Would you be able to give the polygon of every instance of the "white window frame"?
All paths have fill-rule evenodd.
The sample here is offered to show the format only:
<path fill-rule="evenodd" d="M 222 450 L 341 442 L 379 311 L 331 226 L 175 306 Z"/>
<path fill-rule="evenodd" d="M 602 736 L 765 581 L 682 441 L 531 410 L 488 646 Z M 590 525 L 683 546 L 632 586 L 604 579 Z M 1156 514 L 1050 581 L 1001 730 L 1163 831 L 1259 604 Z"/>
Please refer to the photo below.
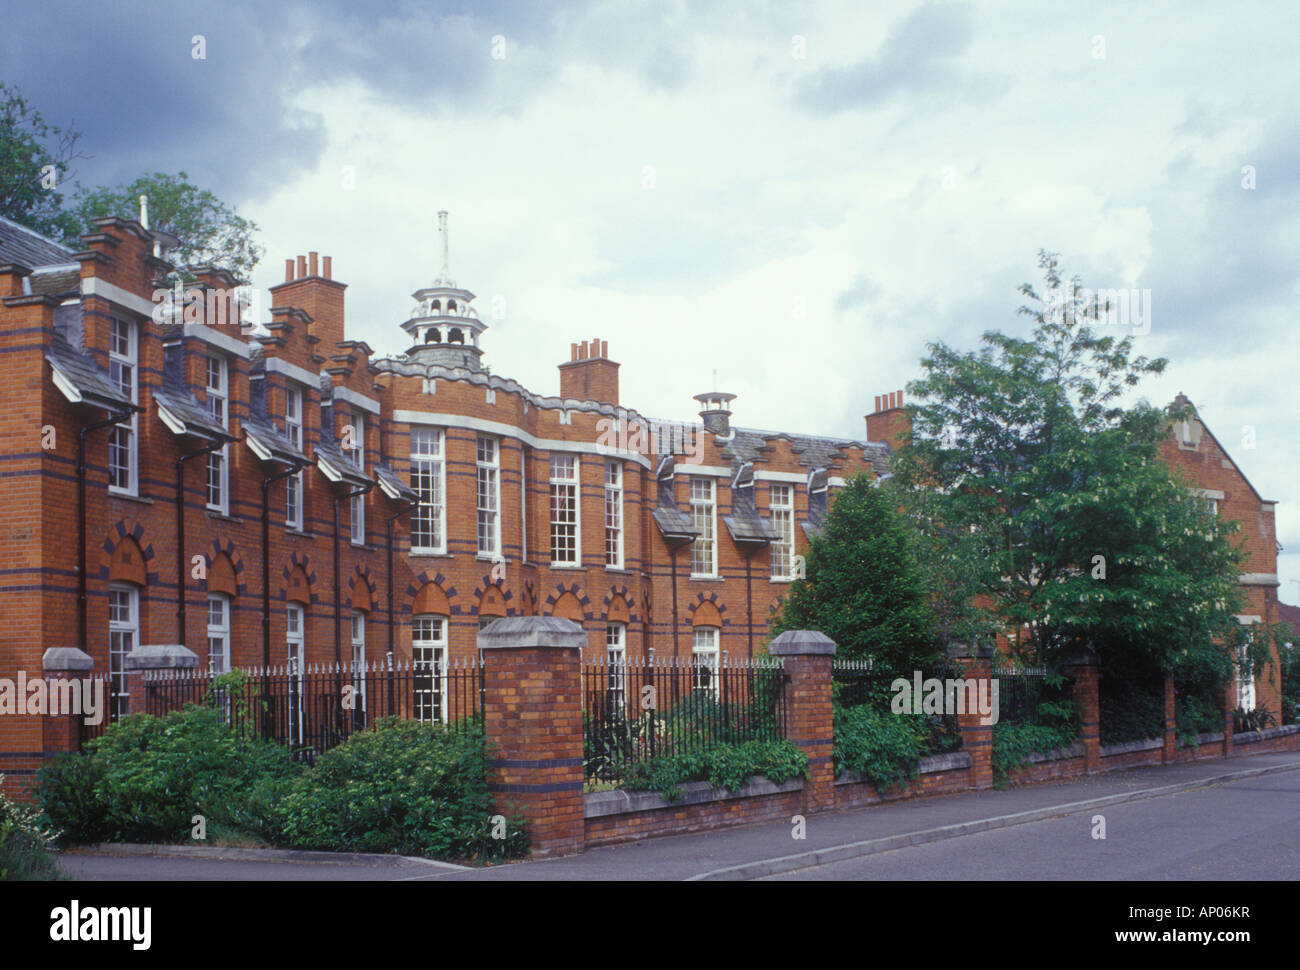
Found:
<path fill-rule="evenodd" d="M 128 713 L 129 699 L 124 661 L 126 656 L 139 644 L 140 615 L 139 610 L 139 589 L 134 585 L 115 583 L 109 585 L 109 665 L 110 719 L 115 721 Z"/>
<path fill-rule="evenodd" d="M 351 633 L 352 659 L 351 663 L 352 683 L 356 691 L 354 711 L 359 711 L 364 722 L 366 710 L 367 687 L 366 668 L 366 612 L 359 610 L 352 610 L 350 619 Z"/>
<path fill-rule="evenodd" d="M 551 563 L 553 567 L 560 566 L 579 567 L 582 561 L 581 540 L 581 461 L 576 453 L 559 453 L 550 456 L 550 533 Z M 571 558 L 557 558 L 556 551 L 568 551 L 560 547 L 571 544 L 567 540 L 571 540 L 572 550 Z"/>
<path fill-rule="evenodd" d="M 622 462 L 610 460 L 606 462 L 605 491 L 605 564 L 607 569 L 624 569 L 624 511 L 623 492 L 624 466 Z"/>
<path fill-rule="evenodd" d="M 351 509 L 350 524 L 351 544 L 355 546 L 364 546 L 366 542 L 366 509 L 365 504 L 367 492 L 351 495 L 350 503 Z M 349 455 L 364 474 L 366 468 L 365 435 L 365 417 L 362 412 L 354 410 L 349 413 L 349 425 L 352 430 L 353 449 Z"/>
<path fill-rule="evenodd" d="M 127 395 L 132 404 L 138 404 L 138 344 L 139 326 L 130 320 L 114 317 L 110 321 L 109 348 L 109 363 L 110 379 L 114 386 Z M 109 451 L 109 492 L 137 496 L 139 483 L 138 464 L 138 414 L 133 412 L 128 419 L 114 426 L 110 434 Z M 126 484 L 113 484 L 113 458 L 124 449 L 126 453 Z M 119 338 L 123 338 L 124 347 L 119 350 Z M 124 380 L 123 369 L 129 369 Z M 125 447 L 121 442 L 125 437 Z"/>
<path fill-rule="evenodd" d="M 691 578 L 718 578 L 717 507 L 716 480 L 712 478 L 692 477 L 690 481 L 690 504 L 692 512 L 692 521 L 699 534 L 692 544 L 691 557 Z M 707 497 L 699 494 L 702 486 L 707 487 Z"/>
<path fill-rule="evenodd" d="M 208 622 L 207 627 L 208 649 L 208 669 L 210 675 L 215 676 L 230 672 L 232 659 L 230 655 L 231 611 L 231 601 L 229 596 L 219 593 L 208 593 Z"/>
<path fill-rule="evenodd" d="M 447 723 L 448 715 L 447 692 L 447 643 L 448 617 L 436 614 L 422 614 L 412 617 L 412 654 L 413 662 L 412 699 L 412 716 L 417 720 L 428 722 Z"/>
<path fill-rule="evenodd" d="M 439 428 L 410 427 L 411 458 L 411 486 L 421 497 L 421 502 L 411 513 L 411 554 L 445 554 L 447 546 L 446 513 L 446 474 L 445 431 Z M 420 545 L 416 540 L 425 538 L 426 532 L 435 542 L 431 545 Z M 434 500 L 424 501 L 425 494 L 434 495 Z M 427 480 L 430 487 L 422 487 L 421 482 Z M 421 528 L 427 522 L 428 528 Z"/>
<path fill-rule="evenodd" d="M 616 621 L 606 621 L 606 659 L 608 675 L 607 690 L 607 697 L 613 710 L 622 710 L 626 702 L 626 624 Z"/>
<path fill-rule="evenodd" d="M 301 388 L 291 383 L 286 386 L 285 438 L 300 451 L 304 452 L 303 441 L 303 393 Z M 286 527 L 302 532 L 304 520 L 304 507 L 303 472 L 301 469 L 286 478 Z"/>
<path fill-rule="evenodd" d="M 769 519 L 771 527 L 777 537 L 770 546 L 771 572 L 771 579 L 777 581 L 791 581 L 793 577 L 793 560 L 795 544 L 794 521 L 794 487 L 789 484 L 772 483 L 770 487 L 769 500 Z"/>
<path fill-rule="evenodd" d="M 1236 707 L 1247 713 L 1254 711 L 1257 705 L 1257 699 L 1254 678 L 1246 672 L 1246 667 L 1249 663 L 1248 651 L 1254 639 L 1253 630 L 1247 629 L 1245 633 L 1246 640 L 1238 650 L 1236 678 Z"/>
<path fill-rule="evenodd" d="M 696 626 L 692 632 L 692 663 L 693 669 L 692 684 L 693 690 L 706 690 L 716 697 L 718 693 L 718 676 L 720 657 L 720 628 L 711 626 Z M 700 673 L 701 667 L 707 667 L 712 671 L 712 675 L 705 684 Z"/>
<path fill-rule="evenodd" d="M 288 709 L 286 713 L 289 727 L 289 746 L 293 747 L 303 745 L 305 736 L 305 633 L 306 611 L 303 603 L 291 600 L 286 606 L 286 645 L 288 684 Z"/>
<path fill-rule="evenodd" d="M 229 428 L 229 363 L 224 356 L 211 354 L 205 356 L 205 384 L 208 413 L 225 428 Z M 206 505 L 208 509 L 223 514 L 230 514 L 228 445 L 223 445 L 221 449 L 208 453 L 206 457 Z M 218 501 L 213 502 L 214 478 Z M 214 375 L 217 383 L 213 383 Z"/>
<path fill-rule="evenodd" d="M 501 555 L 500 503 L 500 443 L 498 439 L 483 434 L 476 437 L 476 490 L 477 554 L 482 557 L 497 557 Z"/>

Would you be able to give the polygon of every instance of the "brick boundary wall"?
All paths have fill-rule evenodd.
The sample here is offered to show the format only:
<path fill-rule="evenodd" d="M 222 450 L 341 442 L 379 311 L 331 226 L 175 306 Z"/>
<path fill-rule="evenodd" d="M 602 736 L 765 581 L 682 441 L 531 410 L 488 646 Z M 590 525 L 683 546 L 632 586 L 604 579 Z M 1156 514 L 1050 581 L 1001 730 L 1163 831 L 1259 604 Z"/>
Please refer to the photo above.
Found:
<path fill-rule="evenodd" d="M 992 724 L 982 724 L 980 712 L 967 710 L 958 714 L 959 729 L 962 739 L 962 750 L 970 754 L 970 788 L 979 790 L 993 787 L 992 756 Z M 948 656 L 960 673 L 962 678 L 976 680 L 979 684 L 979 696 L 985 696 L 986 682 L 991 680 L 993 648 L 991 644 L 953 644 L 948 649 Z"/>
<path fill-rule="evenodd" d="M 808 756 L 807 778 L 804 787 L 803 811 L 810 814 L 833 809 L 837 801 L 834 787 L 833 742 L 832 663 L 836 648 L 835 642 L 820 632 L 805 630 L 785 631 L 770 642 L 769 654 L 783 658 L 785 677 L 786 736 Z"/>

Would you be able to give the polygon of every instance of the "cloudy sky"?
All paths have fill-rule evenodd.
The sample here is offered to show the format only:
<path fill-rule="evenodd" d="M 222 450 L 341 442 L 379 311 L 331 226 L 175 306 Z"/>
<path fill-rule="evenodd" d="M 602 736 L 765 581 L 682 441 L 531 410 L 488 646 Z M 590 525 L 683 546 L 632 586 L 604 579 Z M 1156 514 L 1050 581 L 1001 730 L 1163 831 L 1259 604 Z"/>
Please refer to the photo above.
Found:
<path fill-rule="evenodd" d="M 410 293 L 438 274 L 437 209 L 451 210 L 451 271 L 492 325 L 482 342 L 493 371 L 552 395 L 571 342 L 601 336 L 621 363 L 622 402 L 662 418 L 694 418 L 693 394 L 716 387 L 737 393 L 735 421 L 753 427 L 860 437 L 875 394 L 906 386 L 931 340 L 973 349 L 985 329 L 1025 332 L 1016 285 L 1037 280 L 1036 251 L 1049 248 L 1090 287 L 1150 290 L 1151 320 L 1131 326 L 1139 352 L 1171 360 L 1144 395 L 1161 404 L 1184 390 L 1263 496 L 1277 501 L 1283 600 L 1300 598 L 1300 414 L 1295 327 L 1300 255 L 1300 129 L 1294 122 L 1299 75 L 1294 52 L 1300 8 L 1274 3 L 1088 3 L 1072 11 L 1041 3 L 688 2 L 268 3 L 41 3 L 8 10 L 0 48 L 0 79 L 17 84 L 49 119 L 83 131 L 82 182 L 118 184 L 146 171 L 186 172 L 259 224 L 267 255 L 253 282 L 263 288 L 278 282 L 285 257 L 318 249 L 347 284 L 351 333 L 385 354 L 401 353 Z"/>

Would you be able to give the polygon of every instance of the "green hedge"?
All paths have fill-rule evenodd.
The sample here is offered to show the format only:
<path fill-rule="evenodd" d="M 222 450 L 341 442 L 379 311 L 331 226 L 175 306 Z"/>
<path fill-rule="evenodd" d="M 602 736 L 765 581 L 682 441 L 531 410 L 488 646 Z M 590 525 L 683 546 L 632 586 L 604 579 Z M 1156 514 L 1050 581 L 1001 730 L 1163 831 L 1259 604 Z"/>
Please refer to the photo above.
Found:
<path fill-rule="evenodd" d="M 845 771 L 861 774 L 881 791 L 907 782 L 916 776 L 920 759 L 929 753 L 932 729 L 929 718 L 921 714 L 909 715 L 880 711 L 872 704 L 861 704 L 851 708 L 835 709 L 833 759 L 836 774 Z"/>
<path fill-rule="evenodd" d="M 1050 751 L 1069 747 L 1078 739 L 1078 718 L 1076 706 L 1071 700 L 1040 701 L 1037 715 L 1039 723 L 997 723 L 992 728 L 992 768 L 995 787 L 1006 786 L 1010 772 L 1028 764 L 1030 754 L 1044 754 Z"/>
<path fill-rule="evenodd" d="M 736 744 L 724 744 L 708 750 L 701 749 L 648 759 L 630 766 L 618 787 L 627 790 L 658 791 L 670 802 L 682 798 L 678 785 L 693 781 L 707 781 L 716 787 L 734 791 L 742 787 L 752 776 L 763 776 L 778 784 L 805 773 L 808 758 L 794 743 L 787 740 L 751 741 Z"/>

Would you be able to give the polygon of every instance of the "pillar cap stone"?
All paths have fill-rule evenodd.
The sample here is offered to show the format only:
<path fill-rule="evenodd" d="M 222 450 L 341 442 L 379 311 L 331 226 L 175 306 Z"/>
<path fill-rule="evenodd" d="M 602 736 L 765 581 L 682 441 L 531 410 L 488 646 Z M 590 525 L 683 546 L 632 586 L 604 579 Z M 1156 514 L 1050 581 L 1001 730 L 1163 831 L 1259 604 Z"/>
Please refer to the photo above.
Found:
<path fill-rule="evenodd" d="M 51 671 L 92 670 L 94 666 L 94 661 L 92 657 L 77 647 L 51 647 L 46 650 L 43 656 L 43 670 Z"/>
<path fill-rule="evenodd" d="M 947 648 L 947 656 L 954 659 L 961 658 L 986 659 L 993 657 L 994 647 L 992 643 L 982 643 L 977 640 L 971 643 L 961 642 L 950 643 Z"/>
<path fill-rule="evenodd" d="M 835 641 L 819 631 L 809 630 L 791 630 L 780 634 L 770 642 L 768 649 L 770 654 L 776 656 L 799 656 L 810 655 L 833 656 L 838 648 Z"/>
<path fill-rule="evenodd" d="M 494 621 L 478 632 L 478 647 L 483 650 L 533 648 L 580 649 L 587 644 L 587 636 L 584 630 L 575 622 L 566 618 L 550 616 L 518 616 L 501 618 Z"/>
<path fill-rule="evenodd" d="M 170 669 L 197 668 L 200 662 L 197 654 L 180 644 L 155 644 L 138 646 L 125 656 L 123 665 L 125 670 Z"/>

